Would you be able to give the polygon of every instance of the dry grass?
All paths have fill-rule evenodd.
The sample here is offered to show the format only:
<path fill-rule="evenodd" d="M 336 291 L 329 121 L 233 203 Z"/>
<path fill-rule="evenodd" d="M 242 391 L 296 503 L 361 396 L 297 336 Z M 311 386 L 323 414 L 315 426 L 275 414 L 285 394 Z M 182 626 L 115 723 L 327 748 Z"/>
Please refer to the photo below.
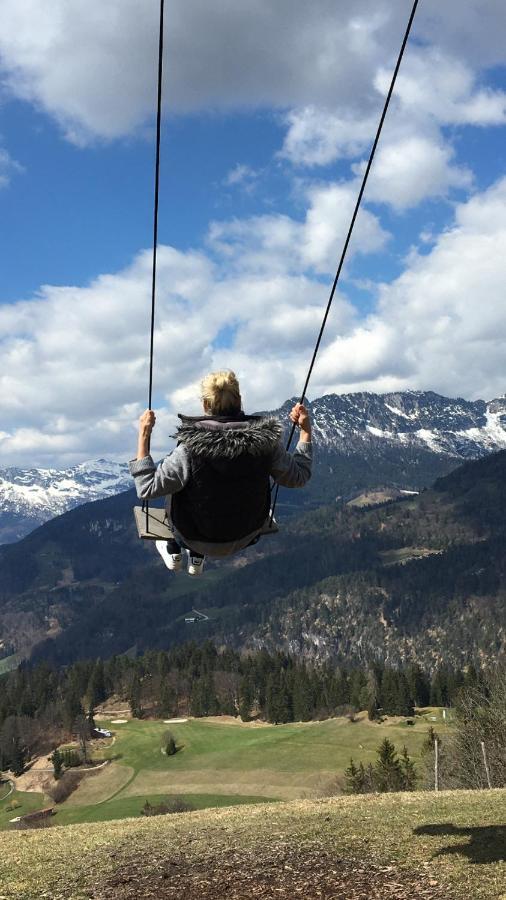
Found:
<path fill-rule="evenodd" d="M 63 806 L 82 806 L 95 804 L 106 801 L 116 795 L 130 781 L 134 774 L 134 769 L 127 766 L 112 763 L 95 773 L 89 773 L 86 779 L 82 781 L 78 789 L 69 798 Z"/>
<path fill-rule="evenodd" d="M 306 796 L 319 796 L 337 780 L 335 771 L 319 771 L 311 773 L 299 772 L 284 772 L 268 769 L 227 769 L 225 782 L 223 770 L 219 769 L 206 768 L 201 771 L 179 771 L 176 776 L 171 772 L 162 773 L 155 770 L 142 770 L 122 793 L 122 797 L 131 796 L 140 796 L 159 793 L 182 793 L 186 794 L 219 793 L 226 795 L 255 795 L 261 797 L 274 797 L 286 800 L 292 800 Z"/>
<path fill-rule="evenodd" d="M 0 860 L 0 897 L 10 900 L 90 900 L 122 900 L 144 898 L 236 898 L 247 897 L 318 898 L 412 898 L 475 900 L 506 900 L 506 828 L 504 824 L 506 790 L 491 791 L 400 794 L 345 798 L 210 810 L 145 820 L 130 820 L 2 835 L 3 845 Z"/>

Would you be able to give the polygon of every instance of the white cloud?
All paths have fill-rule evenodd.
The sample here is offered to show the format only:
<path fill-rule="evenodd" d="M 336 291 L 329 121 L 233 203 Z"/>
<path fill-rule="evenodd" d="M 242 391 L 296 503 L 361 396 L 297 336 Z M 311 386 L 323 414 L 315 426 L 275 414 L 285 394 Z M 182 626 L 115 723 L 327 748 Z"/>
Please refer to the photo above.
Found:
<path fill-rule="evenodd" d="M 160 413 L 154 452 L 162 452 L 180 403 L 195 411 L 198 379 L 208 369 L 230 365 L 240 374 L 248 409 L 267 408 L 299 392 L 329 291 L 322 276 L 333 275 L 355 202 L 358 180 L 310 183 L 299 181 L 300 216 L 264 215 L 211 223 L 205 253 L 160 247 L 155 362 L 155 390 Z M 166 100 L 172 112 L 277 107 L 288 130 L 280 157 L 299 166 L 325 166 L 346 157 L 357 175 L 375 130 L 381 100 L 404 26 L 406 0 L 344 0 L 337 15 L 334 0 L 292 0 L 206 3 L 175 0 L 167 17 Z M 0 459 L 13 463 L 75 462 L 87 456 L 127 454 L 134 437 L 134 419 L 146 401 L 149 315 L 150 254 L 141 253 L 125 271 L 100 277 L 86 288 L 43 286 L 37 298 L 0 308 Z M 431 234 L 421 256 L 415 250 L 405 262 L 405 273 L 390 285 L 381 285 L 376 312 L 362 320 L 343 295 L 337 295 L 312 387 L 313 396 L 331 390 L 430 387 L 450 393 L 487 396 L 503 391 L 505 218 L 506 189 L 503 183 L 457 206 L 454 226 L 442 235 Z M 152 121 L 155 96 L 157 4 L 137 0 L 24 2 L 0 0 L 0 73 L 6 90 L 44 110 L 58 122 L 68 139 L 81 144 L 136 133 Z M 420 41 L 409 46 L 365 198 L 403 210 L 429 197 L 445 198 L 455 189 L 470 189 L 473 175 L 456 158 L 449 137 L 450 128 L 461 125 L 488 126 L 505 122 L 505 93 L 482 85 L 481 68 L 506 61 L 503 3 L 492 0 L 447 1 L 424 0 L 414 28 Z M 349 256 L 383 251 L 391 237 L 371 209 L 361 209 Z M 226 186 L 249 189 L 259 174 L 243 161 L 225 176 Z M 0 187 L 13 161 L 0 153 Z"/>
<path fill-rule="evenodd" d="M 453 151 L 447 144 L 427 137 L 413 135 L 391 142 L 387 142 L 380 146 L 374 161 L 374 165 L 367 188 L 366 199 L 389 204 L 399 211 L 416 205 L 426 198 L 446 197 L 452 188 L 469 189 L 474 181 L 471 171 L 466 167 L 452 164 Z M 354 171 L 361 174 L 365 168 L 365 161 L 353 167 Z"/>
<path fill-rule="evenodd" d="M 146 402 L 149 313 L 150 253 L 141 253 L 127 270 L 101 277 L 86 288 L 43 288 L 37 298 L 0 308 L 0 416 L 2 423 L 0 458 L 6 464 L 68 463 L 99 455 L 127 457 L 135 442 L 135 418 Z M 506 339 L 506 310 L 503 299 L 506 276 L 506 179 L 457 207 L 453 226 L 437 237 L 426 255 L 412 254 L 403 274 L 390 284 L 381 285 L 376 311 L 363 320 L 341 293 L 336 296 L 312 382 L 311 397 L 332 391 L 426 388 L 453 395 L 487 398 L 504 392 L 504 347 Z M 297 270 L 291 255 L 289 220 L 280 223 L 290 238 L 279 243 L 279 261 L 259 271 L 252 251 L 250 267 L 230 268 L 222 256 L 213 262 L 203 254 L 161 247 L 155 347 L 155 393 L 159 422 L 154 442 L 154 454 L 162 454 L 174 426 L 176 412 L 184 405 L 189 412 L 198 409 L 198 380 L 206 371 L 221 367 L 235 368 L 241 380 L 247 409 L 271 408 L 301 389 L 328 294 L 328 286 L 311 276 L 309 261 L 300 257 Z M 253 249 L 258 244 L 257 222 L 250 222 Z M 307 222 L 292 224 L 299 237 L 307 226 Z M 247 223 L 243 223 L 242 247 L 247 249 Z M 313 197 L 312 211 L 318 208 L 318 198 Z"/>
<path fill-rule="evenodd" d="M 490 397 L 505 393 L 504 348 L 506 341 L 506 309 L 503 298 L 506 275 L 506 178 L 491 188 L 457 207 L 454 226 L 439 236 L 429 255 L 413 256 L 406 270 L 394 283 L 381 286 L 377 311 L 351 333 L 332 342 L 322 352 L 315 376 L 316 390 L 431 388 L 453 396 Z"/>
<path fill-rule="evenodd" d="M 338 9 L 332 0 L 280 0 L 270 4 L 257 0 L 242 4 L 227 0 L 211 4 L 202 0 L 174 0 L 166 18 L 166 97 L 169 108 L 175 112 L 252 107 L 301 108 L 312 104 L 334 110 L 345 108 L 371 112 L 377 104 L 371 86 L 379 67 L 392 60 L 399 46 L 407 15 L 405 0 L 343 0 Z M 0 56 L 6 87 L 15 95 L 35 104 L 57 119 L 69 139 L 83 143 L 96 137 L 109 139 L 131 133 L 152 120 L 155 96 L 158 3 L 135 0 L 89 0 L 85 5 L 79 0 L 26 0 L 0 0 Z M 505 62 L 504 11 L 501 0 L 468 0 L 464 6 L 457 0 L 425 0 L 415 20 L 415 35 L 457 57 L 464 53 L 477 67 Z"/>
<path fill-rule="evenodd" d="M 129 268 L 114 275 L 101 276 L 86 288 L 44 286 L 36 298 L 0 308 L 0 418 L 4 429 L 0 439 L 0 459 L 9 464 L 71 463 L 90 456 L 127 455 L 134 442 L 133 422 L 146 401 L 147 383 L 150 273 L 151 253 L 141 253 Z M 159 248 L 158 290 L 155 339 L 155 401 L 160 414 L 153 452 L 162 453 L 173 430 L 178 401 L 188 403 L 190 412 L 198 406 L 197 380 L 211 368 L 234 366 L 245 383 L 244 396 L 249 408 L 265 408 L 272 404 L 274 377 L 278 402 L 294 392 L 303 375 L 304 360 L 325 301 L 326 288 L 303 274 L 300 262 L 297 273 L 281 263 L 289 258 L 281 245 L 279 264 L 259 273 L 254 263 L 235 272 L 195 252 L 182 253 L 164 246 Z M 335 318 L 328 328 L 331 337 L 354 320 L 354 310 L 343 298 L 337 297 Z M 232 329 L 231 346 L 223 347 L 222 330 Z"/>
<path fill-rule="evenodd" d="M 310 189 L 308 193 L 310 203 L 305 222 L 302 249 L 302 256 L 305 263 L 321 273 L 335 272 L 356 201 L 358 187 L 352 183 L 327 185 Z M 369 253 L 378 251 L 384 248 L 389 236 L 381 226 L 376 216 L 362 206 L 359 212 L 349 251 L 350 256 L 357 252 Z"/>
<path fill-rule="evenodd" d="M 13 173 L 19 173 L 23 171 L 23 167 L 15 160 L 10 155 L 4 148 L 0 147 L 0 189 L 9 186 Z"/>
<path fill-rule="evenodd" d="M 240 187 L 247 192 L 251 192 L 254 188 L 254 184 L 259 177 L 261 173 L 248 165 L 238 163 L 229 171 L 223 181 L 223 184 L 228 187 Z"/>
<path fill-rule="evenodd" d="M 302 108 L 292 110 L 286 115 L 287 132 L 280 155 L 296 165 L 307 166 L 325 166 L 342 157 L 354 157 L 361 153 L 365 146 L 371 142 L 377 124 L 372 116 L 364 117 L 349 110 L 337 113 L 331 109 L 307 106 Z"/>
<path fill-rule="evenodd" d="M 286 215 L 266 215 L 253 217 L 248 220 L 235 219 L 211 224 L 209 239 L 210 246 L 225 258 L 229 270 L 235 269 L 261 272 L 298 271 L 308 269 L 327 274 L 335 271 L 356 200 L 358 188 L 354 182 L 346 183 L 305 186 L 302 198 L 307 207 L 304 220 L 299 222 Z M 361 208 L 349 252 L 350 259 L 355 253 L 373 253 L 382 250 L 390 236 L 381 226 L 377 217 L 367 209 Z"/>
<path fill-rule="evenodd" d="M 506 124 L 506 92 L 478 86 L 476 73 L 464 62 L 445 53 L 438 47 L 424 47 L 410 46 L 402 67 L 376 156 L 366 195 L 367 199 L 390 203 L 396 210 L 411 207 L 428 198 L 446 197 L 452 189 L 469 189 L 472 184 L 472 174 L 466 167 L 456 163 L 454 150 L 444 129 L 450 125 L 496 126 Z M 377 95 L 375 112 L 371 113 L 370 104 L 354 103 L 353 107 L 319 108 L 313 106 L 292 110 L 286 116 L 287 130 L 281 156 L 300 166 L 326 166 L 341 158 L 354 158 L 369 151 L 378 124 L 382 97 L 386 95 L 392 75 L 391 69 L 381 66 L 372 78 Z M 352 167 L 355 172 L 364 172 L 365 161 Z"/>
<path fill-rule="evenodd" d="M 386 23 L 384 14 L 368 16 L 356 11 L 350 0 L 338 16 L 329 0 L 322 0 L 313 8 L 299 0 L 280 0 L 275 5 L 256 0 L 246 5 L 226 0 L 211 5 L 201 0 L 190 4 L 177 0 L 171 6 L 166 25 L 166 98 L 172 111 L 251 106 L 284 106 L 313 98 L 349 97 L 356 89 L 366 90 L 370 57 L 376 61 L 379 49 L 376 33 Z M 157 4 L 128 0 L 111 0 L 106 5 L 98 0 L 55 0 L 50 4 L 37 0 L 19 5 L 18 0 L 1 0 L 0 52 L 8 86 L 15 95 L 35 103 L 57 119 L 70 139 L 83 142 L 95 136 L 109 138 L 131 133 L 153 115 L 157 28 Z M 385 48 L 389 53 L 392 41 L 387 40 Z"/>
<path fill-rule="evenodd" d="M 479 86 L 477 72 L 470 67 L 469 63 L 443 52 L 440 47 L 429 47 L 422 48 L 411 48 L 404 61 L 395 87 L 395 106 L 418 121 L 429 119 L 440 124 L 500 125 L 506 123 L 506 92 Z M 386 95 L 391 79 L 391 71 L 382 66 L 378 71 L 373 81 L 379 94 Z"/>

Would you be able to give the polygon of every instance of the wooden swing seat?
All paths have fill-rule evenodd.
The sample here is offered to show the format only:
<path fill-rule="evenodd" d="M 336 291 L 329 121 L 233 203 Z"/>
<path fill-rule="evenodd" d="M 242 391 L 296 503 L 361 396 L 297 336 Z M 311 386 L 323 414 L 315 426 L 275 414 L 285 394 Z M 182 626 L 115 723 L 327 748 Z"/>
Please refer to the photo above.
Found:
<path fill-rule="evenodd" d="M 175 538 L 170 521 L 168 520 L 166 510 L 162 508 L 150 507 L 146 510 L 141 506 L 134 506 L 134 515 L 139 537 L 146 540 L 170 540 Z M 271 519 L 271 515 L 269 514 L 260 532 L 261 537 L 277 533 L 279 529 L 275 519 Z"/>

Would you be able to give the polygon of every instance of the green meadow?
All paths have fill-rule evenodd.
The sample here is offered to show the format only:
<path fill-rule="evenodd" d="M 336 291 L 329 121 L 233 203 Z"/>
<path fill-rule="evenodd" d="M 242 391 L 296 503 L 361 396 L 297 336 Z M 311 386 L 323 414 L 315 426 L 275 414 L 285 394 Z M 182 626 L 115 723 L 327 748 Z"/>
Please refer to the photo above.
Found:
<path fill-rule="evenodd" d="M 197 809 L 256 802 L 319 798 L 340 793 L 344 782 L 344 771 L 351 757 L 366 764 L 375 760 L 375 751 L 383 738 L 388 737 L 400 751 L 405 744 L 416 763 L 420 763 L 421 749 L 429 724 L 437 725 L 439 733 L 445 730 L 440 710 L 425 710 L 410 727 L 404 720 L 391 719 L 379 724 L 369 722 L 363 714 L 353 722 L 346 718 L 274 726 L 254 723 L 243 723 L 230 719 L 190 719 L 184 722 L 166 724 L 159 720 L 130 720 L 120 725 L 103 719 L 99 724 L 115 733 L 96 754 L 110 763 L 84 779 L 77 790 L 62 804 L 58 805 L 52 824 L 73 824 L 139 816 L 144 802 L 158 803 L 170 795 L 182 796 Z M 43 793 L 15 793 L 0 803 L 0 827 L 10 828 L 9 819 L 52 803 Z M 169 729 L 175 739 L 179 751 L 169 758 L 163 751 L 163 737 Z"/>

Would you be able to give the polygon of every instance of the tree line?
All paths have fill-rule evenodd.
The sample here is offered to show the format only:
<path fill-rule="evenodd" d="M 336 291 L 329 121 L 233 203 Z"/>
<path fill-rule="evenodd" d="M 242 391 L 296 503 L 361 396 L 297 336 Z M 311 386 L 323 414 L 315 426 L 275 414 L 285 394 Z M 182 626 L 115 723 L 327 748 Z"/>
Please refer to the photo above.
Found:
<path fill-rule="evenodd" d="M 506 667 L 501 665 L 487 673 L 486 680 L 466 684 L 458 694 L 452 731 L 442 738 L 431 725 L 421 749 L 421 764 L 418 771 L 404 746 L 400 755 L 392 743 L 385 738 L 377 749 L 376 764 L 357 762 L 352 758 L 345 774 L 346 792 L 359 794 L 375 792 L 410 791 L 417 789 L 472 789 L 501 788 L 506 785 Z"/>
<path fill-rule="evenodd" d="M 464 672 L 442 667 L 429 674 L 413 663 L 396 669 L 377 663 L 364 667 L 335 666 L 329 663 L 316 664 L 281 652 L 269 653 L 264 649 L 242 655 L 230 648 L 219 649 L 208 641 L 200 645 L 191 641 L 167 651 L 149 651 L 134 659 L 124 655 L 105 660 L 89 660 L 58 668 L 45 662 L 32 666 L 26 664 L 0 678 L 0 768 L 21 772 L 29 759 L 38 753 L 49 752 L 71 735 L 81 734 L 87 721 L 92 727 L 95 709 L 112 697 L 127 703 L 134 717 L 152 716 L 157 717 L 228 715 L 239 716 L 245 721 L 257 717 L 272 723 L 316 720 L 366 709 L 371 720 L 387 715 L 412 716 L 415 706 L 450 706 L 455 703 L 461 688 L 479 685 L 483 675 L 471 666 Z"/>

